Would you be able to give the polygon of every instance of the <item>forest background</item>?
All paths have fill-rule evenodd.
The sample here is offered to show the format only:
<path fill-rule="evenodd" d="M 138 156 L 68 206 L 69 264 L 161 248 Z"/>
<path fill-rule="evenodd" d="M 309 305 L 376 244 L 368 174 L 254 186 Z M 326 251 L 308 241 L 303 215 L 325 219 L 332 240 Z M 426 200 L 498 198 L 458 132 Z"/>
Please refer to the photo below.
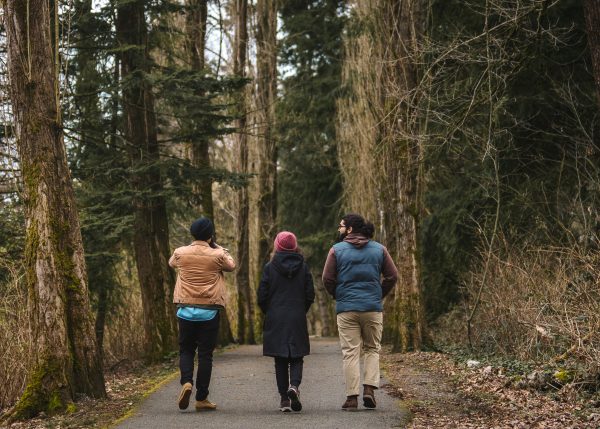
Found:
<path fill-rule="evenodd" d="M 3 1 L 0 172 L 0 409 L 12 406 L 17 419 L 64 409 L 80 395 L 104 396 L 102 367 L 128 358 L 156 361 L 175 349 L 176 327 L 171 299 L 175 275 L 166 263 L 173 248 L 189 243 L 189 224 L 202 214 L 215 220 L 219 243 L 230 249 L 239 264 L 234 276 L 228 276 L 229 301 L 219 342 L 260 343 L 261 317 L 254 300 L 260 271 L 270 257 L 275 232 L 284 229 L 295 232 L 316 280 L 317 301 L 308 315 L 311 334 L 335 335 L 334 305 L 320 284 L 321 270 L 341 215 L 357 211 L 376 224 L 376 239 L 387 246 L 399 269 L 399 286 L 385 301 L 385 338 L 396 350 L 459 349 L 521 361 L 550 363 L 576 381 L 595 388 L 600 375 L 600 175 L 600 5 L 595 0 L 369 0 L 255 0 L 152 0 L 10 0 Z"/>

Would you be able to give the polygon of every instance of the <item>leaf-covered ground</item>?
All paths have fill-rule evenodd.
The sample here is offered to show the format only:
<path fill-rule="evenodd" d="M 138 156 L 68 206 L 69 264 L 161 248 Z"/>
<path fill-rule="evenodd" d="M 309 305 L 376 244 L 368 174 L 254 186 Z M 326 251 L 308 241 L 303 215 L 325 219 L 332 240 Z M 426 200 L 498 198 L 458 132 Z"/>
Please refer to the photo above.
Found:
<path fill-rule="evenodd" d="M 389 383 L 382 387 L 399 399 L 401 405 L 410 411 L 411 419 L 407 423 L 407 428 L 463 428 L 467 429 L 520 428 L 600 428 L 600 398 L 578 392 L 576 386 L 568 385 L 560 389 L 545 391 L 519 387 L 521 383 L 514 383 L 515 377 L 507 374 L 502 368 L 482 365 L 469 369 L 464 362 L 456 362 L 448 354 L 423 352 L 401 354 L 385 351 L 382 355 L 382 365 Z M 58 429 L 103 428 L 110 427 L 130 413 L 143 398 L 177 375 L 176 360 L 148 367 L 140 363 L 125 363 L 107 371 L 106 380 L 108 398 L 101 400 L 82 399 L 76 403 L 77 409 L 73 414 L 54 416 L 44 416 L 24 422 L 12 423 L 11 429 L 34 429 L 49 428 Z"/>
<path fill-rule="evenodd" d="M 143 398 L 177 375 L 177 368 L 173 359 L 162 364 L 147 366 L 140 362 L 131 363 L 126 361 L 112 368 L 105 372 L 107 399 L 95 400 L 87 398 L 82 398 L 76 402 L 76 411 L 72 413 L 54 416 L 43 416 L 23 422 L 17 422 L 7 427 L 11 429 L 66 429 L 105 428 L 110 427 L 124 417 L 128 415 Z"/>
<path fill-rule="evenodd" d="M 471 428 L 600 428 L 600 400 L 576 390 L 576 386 L 568 385 L 562 388 L 543 392 L 534 389 L 517 387 L 520 383 L 514 383 L 514 377 L 508 376 L 502 368 L 482 365 L 470 369 L 463 363 L 453 361 L 449 356 L 441 353 L 419 352 L 402 354 L 388 352 L 383 354 L 382 363 L 389 382 L 384 388 L 400 399 L 403 406 L 410 410 L 412 419 L 407 424 L 407 428 Z"/>

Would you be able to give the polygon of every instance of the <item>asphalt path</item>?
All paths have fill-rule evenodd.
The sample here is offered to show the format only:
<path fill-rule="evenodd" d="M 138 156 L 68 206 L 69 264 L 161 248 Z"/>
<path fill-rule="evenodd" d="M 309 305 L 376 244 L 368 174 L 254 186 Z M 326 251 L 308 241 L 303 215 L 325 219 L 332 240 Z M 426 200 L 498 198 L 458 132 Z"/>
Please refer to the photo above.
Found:
<path fill-rule="evenodd" d="M 303 408 L 301 412 L 283 413 L 279 411 L 279 396 L 276 388 L 273 358 L 262 356 L 262 346 L 241 346 L 215 356 L 209 399 L 217 404 L 217 411 L 195 412 L 193 393 L 188 410 L 180 411 L 176 402 L 181 387 L 178 379 L 165 385 L 145 399 L 131 416 L 118 425 L 118 429 L 151 429 L 208 427 L 213 428 L 303 428 L 307 429 L 318 428 L 363 429 L 401 427 L 404 416 L 398 405 L 397 400 L 386 394 L 384 389 L 376 390 L 377 410 L 367 410 L 362 405 L 362 400 L 359 396 L 359 409 L 355 412 L 342 411 L 341 406 L 345 399 L 340 346 L 337 339 L 311 339 L 311 355 L 305 357 L 303 381 L 300 390 Z"/>

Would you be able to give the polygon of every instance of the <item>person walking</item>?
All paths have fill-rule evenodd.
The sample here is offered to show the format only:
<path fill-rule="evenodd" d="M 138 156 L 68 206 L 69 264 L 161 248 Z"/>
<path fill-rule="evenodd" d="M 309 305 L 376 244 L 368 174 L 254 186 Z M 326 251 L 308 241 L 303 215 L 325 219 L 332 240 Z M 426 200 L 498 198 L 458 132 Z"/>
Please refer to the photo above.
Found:
<path fill-rule="evenodd" d="M 197 411 L 215 410 L 217 406 L 208 400 L 209 388 L 212 371 L 213 353 L 217 343 L 220 317 L 219 310 L 224 308 L 226 303 L 224 273 L 235 270 L 235 262 L 226 249 L 216 244 L 214 226 L 210 219 L 202 217 L 192 223 L 190 230 L 194 240 L 190 245 L 176 248 L 169 261 L 169 266 L 178 269 L 173 301 L 178 306 L 177 313 L 179 330 L 180 382 L 182 387 L 178 400 L 179 409 L 184 410 L 188 408 L 193 386 L 194 360 L 196 350 L 198 354 L 198 367 L 196 381 L 196 402 L 195 407 Z"/>
<path fill-rule="evenodd" d="M 343 216 L 338 227 L 339 235 L 338 242 L 329 251 L 324 268 L 322 278 L 325 287 L 336 301 L 336 308 L 338 329 L 343 358 L 343 367 L 346 389 L 346 400 L 342 406 L 345 411 L 357 411 L 360 385 L 360 361 L 361 351 L 364 358 L 363 391 L 363 403 L 366 408 L 372 409 L 376 408 L 375 391 L 378 387 L 380 378 L 379 355 L 383 327 L 382 300 L 395 286 L 398 275 L 397 270 L 387 249 L 381 244 L 373 240 L 374 226 L 360 215 L 351 213 Z"/>
<path fill-rule="evenodd" d="M 274 242 L 274 253 L 270 262 L 265 265 L 257 293 L 257 302 L 265 316 L 263 328 L 263 355 L 274 357 L 277 388 L 280 395 L 280 410 L 284 412 L 301 411 L 302 407 L 299 390 L 302 379 L 303 367 L 303 357 L 310 354 L 310 350 L 306 314 L 314 300 L 315 296 L 312 277 L 308 267 L 298 249 L 296 236 L 292 232 L 283 231 L 278 233 Z"/>

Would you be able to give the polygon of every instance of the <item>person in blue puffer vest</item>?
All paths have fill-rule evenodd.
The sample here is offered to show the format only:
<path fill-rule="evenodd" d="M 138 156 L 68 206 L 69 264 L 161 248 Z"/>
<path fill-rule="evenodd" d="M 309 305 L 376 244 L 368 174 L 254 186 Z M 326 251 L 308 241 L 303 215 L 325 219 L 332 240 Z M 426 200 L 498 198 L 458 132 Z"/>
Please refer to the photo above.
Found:
<path fill-rule="evenodd" d="M 344 411 L 353 411 L 357 409 L 360 384 L 360 361 L 361 351 L 364 356 L 363 403 L 366 408 L 375 408 L 376 404 L 374 391 L 378 388 L 380 379 L 379 354 L 383 327 L 382 300 L 394 287 L 397 281 L 398 272 L 388 251 L 383 245 L 373 240 L 374 225 L 357 214 L 352 213 L 343 216 L 338 227 L 339 235 L 338 243 L 330 249 L 323 271 L 323 284 L 336 301 L 337 324 L 343 357 L 343 366 L 346 388 L 346 400 L 342 406 Z"/>

